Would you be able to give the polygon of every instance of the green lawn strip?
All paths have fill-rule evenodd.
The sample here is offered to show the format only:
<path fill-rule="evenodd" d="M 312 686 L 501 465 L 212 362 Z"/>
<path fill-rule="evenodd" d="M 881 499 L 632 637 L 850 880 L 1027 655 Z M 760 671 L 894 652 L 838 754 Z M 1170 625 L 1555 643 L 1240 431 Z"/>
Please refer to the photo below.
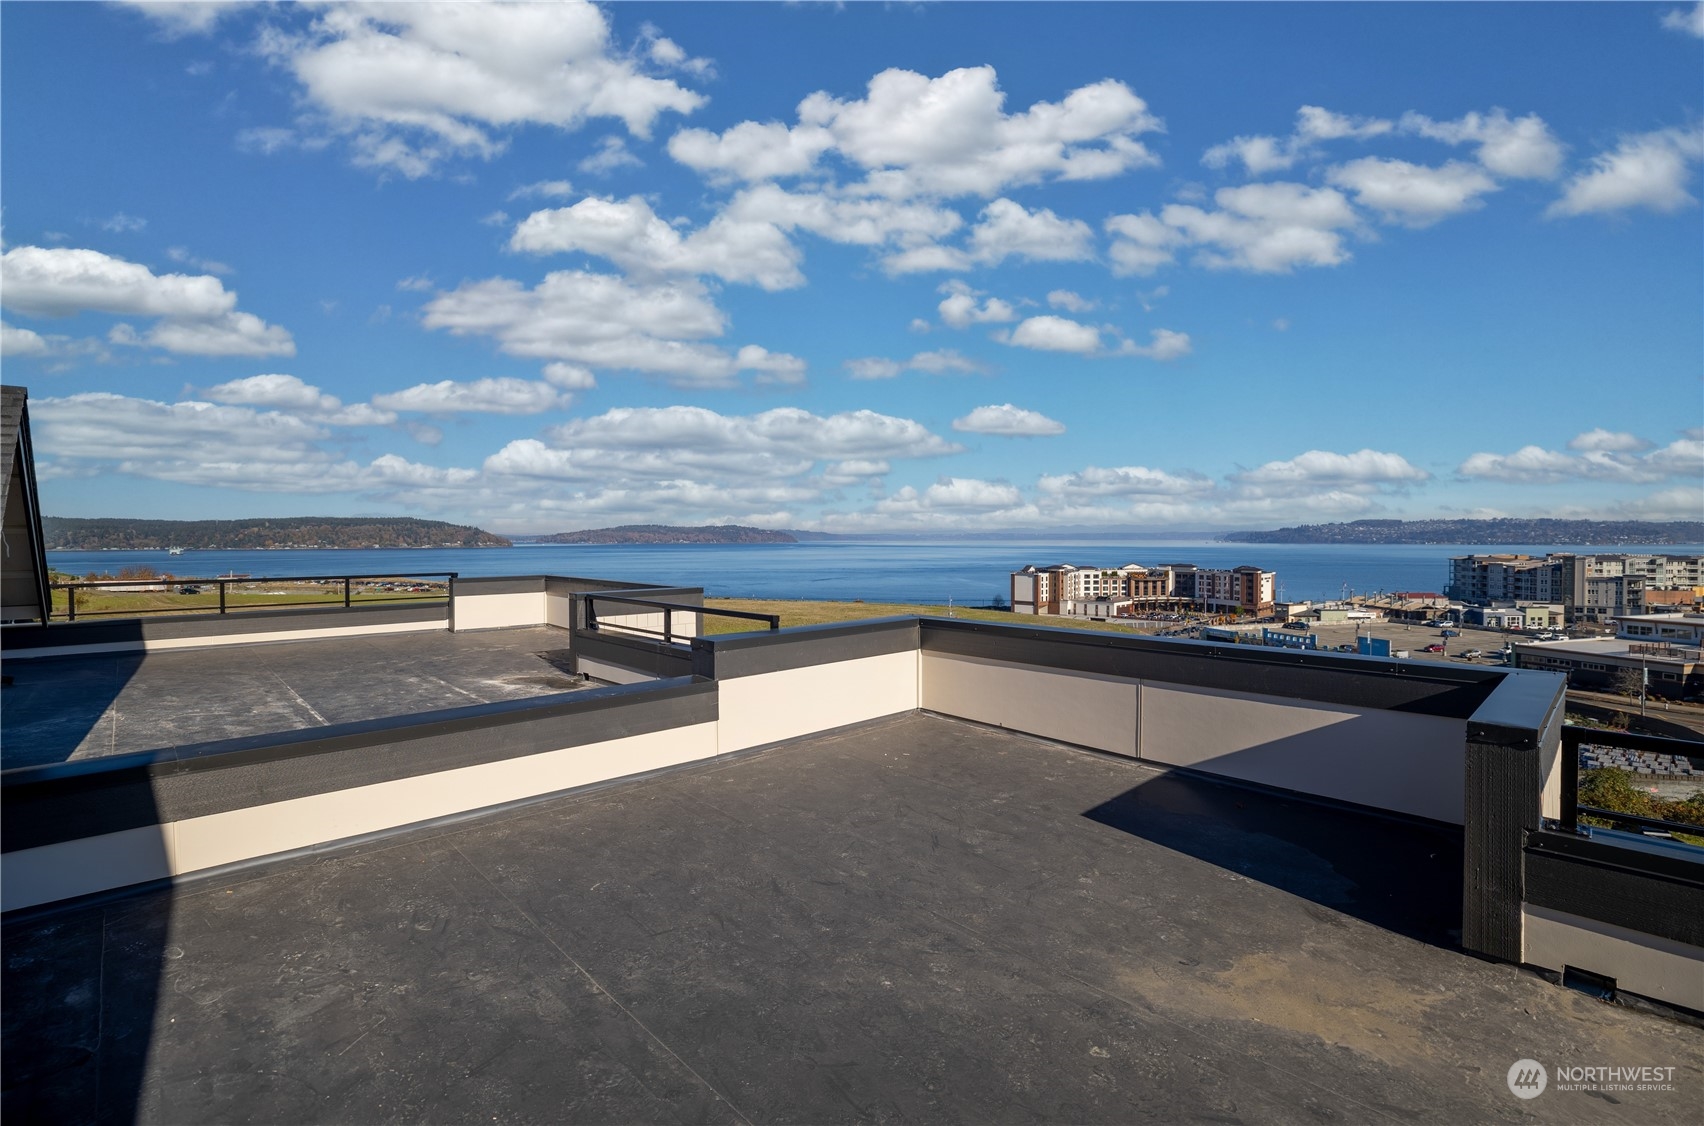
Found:
<path fill-rule="evenodd" d="M 110 616 L 202 612 L 217 612 L 220 603 L 216 585 L 202 585 L 200 593 L 191 595 L 177 594 L 178 584 L 171 584 L 166 591 L 115 591 L 95 589 L 78 589 L 76 599 L 78 616 Z M 343 592 L 341 585 L 281 584 L 266 587 L 275 593 L 229 588 L 226 597 L 226 610 L 342 606 Z M 443 590 L 422 592 L 358 590 L 352 592 L 351 601 L 360 603 L 406 600 L 444 599 Z M 56 589 L 53 596 L 54 616 L 58 618 L 66 615 L 68 608 L 68 591 Z"/>

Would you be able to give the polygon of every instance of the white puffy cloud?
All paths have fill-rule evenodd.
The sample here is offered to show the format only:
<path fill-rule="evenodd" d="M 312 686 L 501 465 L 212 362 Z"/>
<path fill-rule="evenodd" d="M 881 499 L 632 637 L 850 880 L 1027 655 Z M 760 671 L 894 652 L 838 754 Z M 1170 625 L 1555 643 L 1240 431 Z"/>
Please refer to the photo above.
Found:
<path fill-rule="evenodd" d="M 568 391 L 579 391 L 595 389 L 597 385 L 594 374 L 589 370 L 578 365 L 561 362 L 552 362 L 543 368 L 542 374 L 546 382 L 560 389 Z"/>
<path fill-rule="evenodd" d="M 246 0 L 119 0 L 120 3 L 152 19 L 170 37 L 206 33 L 225 15 L 248 5 Z"/>
<path fill-rule="evenodd" d="M 1039 413 L 1007 404 L 980 406 L 952 422 L 952 429 L 962 432 L 1004 436 L 1049 436 L 1064 433 L 1066 429 L 1064 424 Z"/>
<path fill-rule="evenodd" d="M 887 358 L 877 357 L 865 357 L 847 360 L 845 366 L 852 379 L 869 381 L 893 378 L 901 374 L 906 368 L 902 362 Z"/>
<path fill-rule="evenodd" d="M 290 374 L 268 373 L 234 380 L 206 389 L 203 393 L 210 401 L 227 405 L 270 409 L 300 416 L 310 421 L 331 425 L 389 425 L 397 420 L 393 413 L 364 404 L 345 405 L 338 399 Z"/>
<path fill-rule="evenodd" d="M 578 170 L 596 176 L 604 176 L 622 168 L 642 166 L 644 162 L 627 148 L 625 139 L 616 135 L 609 135 L 600 139 L 597 149 L 593 154 L 581 160 L 576 166 Z"/>
<path fill-rule="evenodd" d="M 155 274 L 147 267 L 92 250 L 22 246 L 0 254 L 0 304 L 29 316 L 66 317 L 84 312 L 162 318 L 143 335 L 127 324 L 116 325 L 107 337 L 114 344 L 151 346 L 181 354 L 217 356 L 293 355 L 295 346 L 288 331 L 235 308 L 237 296 L 210 275 Z"/>
<path fill-rule="evenodd" d="M 375 395 L 373 401 L 376 406 L 393 411 L 409 411 L 444 417 L 470 413 L 486 413 L 506 415 L 531 415 L 564 408 L 571 404 L 573 396 L 547 383 L 508 377 L 497 377 L 461 382 L 448 380 L 419 384 L 400 391 Z"/>
<path fill-rule="evenodd" d="M 123 212 L 118 212 L 96 224 L 103 230 L 114 233 L 137 233 L 147 228 L 147 219 L 131 216 Z"/>
<path fill-rule="evenodd" d="M 797 408 L 780 408 L 750 416 L 731 416 L 696 407 L 677 406 L 662 408 L 619 408 L 591 418 L 573 420 L 547 430 L 543 439 L 514 440 L 485 461 L 490 475 L 595 482 L 614 488 L 635 488 L 646 482 L 677 480 L 718 481 L 730 485 L 752 482 L 774 483 L 803 478 L 819 462 L 867 462 L 934 457 L 959 451 L 959 447 L 937 436 L 917 422 L 864 410 L 821 417 Z"/>
<path fill-rule="evenodd" d="M 991 202 L 982 210 L 979 221 L 969 234 L 968 252 L 979 264 L 996 265 L 1012 256 L 1037 261 L 1079 261 L 1093 257 L 1093 232 L 1088 224 L 1079 220 L 1059 218 L 1052 210 L 1044 208 L 1032 212 L 1015 202 L 1002 198 Z"/>
<path fill-rule="evenodd" d="M 1661 24 L 1664 28 L 1704 39 L 1704 0 L 1701 0 L 1690 8 L 1671 9 L 1662 16 Z"/>
<path fill-rule="evenodd" d="M 1017 315 L 1010 303 L 992 296 L 979 303 L 978 299 L 984 294 L 959 281 L 950 281 L 939 287 L 938 291 L 948 295 L 937 306 L 942 322 L 955 329 L 964 329 L 976 324 L 993 323 L 1007 323 L 1017 319 Z"/>
<path fill-rule="evenodd" d="M 1360 227 L 1361 221 L 1345 196 L 1333 188 L 1313 188 L 1293 182 L 1266 182 L 1219 189 L 1213 197 L 1219 209 L 1210 211 L 1193 205 L 1169 204 L 1156 217 L 1148 212 L 1110 217 L 1105 226 L 1115 239 L 1109 252 L 1116 273 L 1147 273 L 1174 260 L 1180 248 L 1195 246 L 1194 262 L 1209 269 L 1232 269 L 1263 273 L 1287 273 L 1299 266 L 1334 266 L 1350 258 L 1343 235 Z"/>
<path fill-rule="evenodd" d="M 920 246 L 949 235 L 961 227 L 964 219 L 951 209 L 924 202 L 839 196 L 820 191 L 788 191 L 772 184 L 761 184 L 737 193 L 721 214 L 729 221 L 770 224 L 786 231 L 802 230 L 837 243 L 874 247 L 893 245 L 905 247 Z"/>
<path fill-rule="evenodd" d="M 521 185 L 511 191 L 506 198 L 511 201 L 539 198 L 546 199 L 565 199 L 575 194 L 572 185 L 568 180 L 544 180 Z"/>
<path fill-rule="evenodd" d="M 1484 206 L 1478 197 L 1499 189 L 1494 179 L 1478 166 L 1452 160 L 1441 167 L 1430 167 L 1393 159 L 1366 157 L 1327 170 L 1327 182 L 1354 192 L 1357 203 L 1381 213 L 1387 220 L 1412 227 L 1426 227 L 1447 217 Z"/>
<path fill-rule="evenodd" d="M 1575 436 L 1568 443 L 1568 448 L 1581 451 L 1640 452 L 1651 448 L 1654 443 L 1627 432 L 1614 432 L 1601 428 L 1595 428 Z"/>
<path fill-rule="evenodd" d="M 786 353 L 772 352 L 758 345 L 745 345 L 738 350 L 735 359 L 737 370 L 758 372 L 755 383 L 775 385 L 797 385 L 804 383 L 807 364 L 802 358 Z"/>
<path fill-rule="evenodd" d="M 1394 127 L 1389 120 L 1342 115 L 1313 105 L 1304 105 L 1297 112 L 1296 126 L 1289 137 L 1282 139 L 1266 135 L 1239 136 L 1206 150 L 1201 162 L 1211 168 L 1225 168 L 1234 161 L 1241 163 L 1249 175 L 1258 176 L 1291 168 L 1299 161 L 1315 152 L 1319 142 L 1342 139 L 1364 139 L 1389 133 Z"/>
<path fill-rule="evenodd" d="M 1187 244 L 1187 235 L 1148 212 L 1137 214 L 1114 215 L 1105 220 L 1104 227 L 1112 237 L 1109 253 L 1115 274 L 1121 276 L 1134 275 L 1149 276 L 1161 267 L 1175 262 L 1177 249 Z"/>
<path fill-rule="evenodd" d="M 316 445 L 329 434 L 321 425 L 287 413 L 193 401 L 172 404 L 106 393 L 83 393 L 67 397 L 32 400 L 30 405 L 38 452 L 61 466 L 78 464 L 140 477 L 265 492 L 334 492 L 347 490 L 358 474 L 358 466 Z"/>
<path fill-rule="evenodd" d="M 1041 492 L 1068 504 L 1079 505 L 1109 498 L 1197 498 L 1212 493 L 1215 487 L 1211 479 L 1196 473 L 1173 473 L 1141 466 L 1104 468 L 1091 466 L 1080 471 L 1059 475 L 1043 475 L 1037 484 Z"/>
<path fill-rule="evenodd" d="M 1024 319 L 1002 341 L 1013 346 L 1035 350 L 1094 355 L 1102 350 L 1101 332 L 1098 328 L 1053 315 L 1040 315 Z"/>
<path fill-rule="evenodd" d="M 684 129 L 675 133 L 668 142 L 668 151 L 675 160 L 719 181 L 739 179 L 751 182 L 803 175 L 812 171 L 818 158 L 835 145 L 834 136 L 825 128 L 813 127 L 790 128 L 783 124 L 746 121 L 720 134 L 698 129 Z"/>
<path fill-rule="evenodd" d="M 1704 159 L 1704 128 L 1667 129 L 1623 137 L 1615 149 L 1592 158 L 1590 169 L 1573 176 L 1564 187 L 1562 196 L 1548 207 L 1546 215 L 1551 217 L 1613 212 L 1639 207 L 1664 214 L 1678 211 L 1697 202 L 1687 189 L 1692 176 L 1691 167 Z"/>
<path fill-rule="evenodd" d="M 1489 171 L 1499 176 L 1511 178 L 1552 179 L 1560 172 L 1565 149 L 1536 113 L 1512 120 L 1502 108 L 1495 108 L 1486 115 L 1471 111 L 1455 121 L 1437 121 L 1418 113 L 1406 113 L 1401 120 L 1401 130 L 1452 144 L 1476 144 L 1478 160 Z"/>
<path fill-rule="evenodd" d="M 186 247 L 167 247 L 166 255 L 170 260 L 181 265 L 186 265 L 208 274 L 227 275 L 234 273 L 233 269 L 225 263 L 192 255 Z"/>
<path fill-rule="evenodd" d="M 689 278 L 640 283 L 609 275 L 577 271 L 551 272 L 533 289 L 505 277 L 469 282 L 436 297 L 424 307 L 423 324 L 461 336 L 489 335 L 507 354 L 572 363 L 593 369 L 627 370 L 660 376 L 679 386 L 722 387 L 735 385 L 739 372 L 755 366 L 705 341 L 723 335 L 727 322 L 698 281 Z M 765 351 L 761 370 L 772 373 L 777 362 Z"/>
<path fill-rule="evenodd" d="M 569 207 L 535 212 L 517 225 L 510 241 L 510 249 L 538 254 L 578 251 L 605 257 L 627 272 L 649 277 L 669 273 L 707 274 L 776 290 L 802 285 L 805 279 L 798 269 L 799 253 L 778 227 L 766 221 L 745 221 L 722 214 L 697 231 L 683 237 L 676 228 L 656 215 L 643 197 L 633 196 L 624 201 L 589 197 Z"/>
<path fill-rule="evenodd" d="M 20 246 L 0 254 L 0 278 L 5 285 L 0 297 L 6 307 L 33 316 L 63 317 L 91 311 L 121 315 L 196 318 L 214 318 L 235 308 L 236 294 L 227 291 L 217 277 L 176 274 L 156 275 L 146 267 L 92 250 Z"/>
<path fill-rule="evenodd" d="M 295 355 L 295 346 L 290 334 L 281 327 L 270 325 L 252 314 L 236 311 L 205 320 L 162 320 L 140 335 L 128 324 L 116 324 L 107 336 L 111 343 L 129 346 L 147 346 L 183 355 L 261 357 Z"/>
<path fill-rule="evenodd" d="M 14 326 L 0 322 L 0 356 L 35 356 L 44 355 L 49 351 L 47 341 L 39 334 L 31 330 Z"/>
<path fill-rule="evenodd" d="M 1149 345 L 1139 345 L 1124 336 L 1113 326 L 1095 326 L 1050 314 L 1028 317 L 1011 331 L 995 333 L 994 339 L 1003 344 L 1034 350 L 1069 353 L 1087 357 L 1124 356 L 1140 356 L 1161 361 L 1174 360 L 1190 353 L 1193 345 L 1188 334 L 1165 329 L 1152 329 Z"/>
<path fill-rule="evenodd" d="M 1290 498 L 1328 491 L 1358 494 L 1374 492 L 1387 487 L 1402 486 L 1427 480 L 1431 476 L 1398 454 L 1364 449 L 1350 455 L 1313 449 L 1291 459 L 1268 462 L 1254 469 L 1239 471 L 1228 476 L 1245 497 L 1275 497 Z"/>
<path fill-rule="evenodd" d="M 1010 484 L 973 478 L 943 477 L 922 491 L 906 486 L 876 504 L 875 512 L 890 516 L 909 516 L 929 512 L 973 512 L 982 513 L 1019 508 L 1024 503 L 1021 493 Z"/>
<path fill-rule="evenodd" d="M 882 259 L 882 268 L 889 274 L 895 276 L 917 273 L 964 271 L 971 269 L 973 264 L 969 256 L 956 248 L 930 245 L 916 247 L 891 254 Z"/>
<path fill-rule="evenodd" d="M 893 378 L 907 371 L 916 371 L 928 374 L 978 374 L 985 370 L 982 365 L 952 349 L 940 349 L 916 353 L 907 360 L 900 361 L 881 357 L 865 357 L 847 361 L 845 366 L 852 379 L 867 381 Z"/>
<path fill-rule="evenodd" d="M 1704 478 L 1704 439 L 1689 435 L 1657 449 L 1631 435 L 1598 430 L 1578 435 L 1568 445 L 1577 452 L 1572 454 L 1529 445 L 1506 455 L 1481 451 L 1468 457 L 1456 471 L 1464 478 L 1543 484 L 1579 480 L 1605 481 L 1626 484 L 1651 483 L 1674 477 Z"/>
<path fill-rule="evenodd" d="M 527 124 L 574 130 L 590 119 L 617 119 L 635 136 L 646 137 L 662 113 L 692 113 L 705 98 L 671 80 L 643 74 L 635 57 L 612 49 L 605 14 L 585 0 L 565 0 L 559 3 L 502 5 L 353 3 L 322 9 L 305 34 L 274 31 L 262 39 L 263 48 L 299 81 L 309 113 L 306 126 L 346 137 L 357 164 L 417 177 L 429 174 L 447 157 L 471 155 L 489 158 L 504 147 L 504 132 Z"/>
<path fill-rule="evenodd" d="M 1164 362 L 1180 358 L 1192 352 L 1192 341 L 1189 334 L 1161 328 L 1151 330 L 1149 345 L 1137 345 L 1132 341 L 1124 340 L 1118 350 L 1120 354 L 1138 355 Z"/>
<path fill-rule="evenodd" d="M 675 159 L 713 177 L 754 180 L 810 174 L 829 150 L 866 176 L 856 192 L 890 197 L 983 195 L 990 198 L 1008 187 L 1051 180 L 1105 179 L 1157 161 L 1136 137 L 1163 128 L 1142 100 L 1120 81 L 1106 80 L 1073 90 L 1059 103 L 1038 102 L 1021 113 L 1007 114 L 993 67 L 955 69 L 935 78 L 896 68 L 874 75 L 863 99 L 847 101 L 819 91 L 799 103 L 797 126 L 746 121 L 718 135 L 694 129 L 678 134 L 669 147 Z"/>
<path fill-rule="evenodd" d="M 1047 304 L 1051 307 L 1075 313 L 1082 313 L 1094 310 L 1098 307 L 1098 302 L 1083 297 L 1073 291 L 1060 289 L 1051 291 L 1046 296 Z"/>

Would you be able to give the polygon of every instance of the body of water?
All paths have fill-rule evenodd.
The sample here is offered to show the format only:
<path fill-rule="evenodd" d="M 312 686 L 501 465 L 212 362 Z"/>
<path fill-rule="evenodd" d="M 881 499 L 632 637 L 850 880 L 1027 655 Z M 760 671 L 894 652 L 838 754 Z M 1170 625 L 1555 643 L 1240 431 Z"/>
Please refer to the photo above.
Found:
<path fill-rule="evenodd" d="M 1196 541 L 1107 543 L 1027 541 L 1016 543 L 838 542 L 736 545 L 525 545 L 503 548 L 188 551 L 176 557 L 161 551 L 49 551 L 49 565 L 62 572 L 86 576 L 142 565 L 180 577 L 209 578 L 230 573 L 269 577 L 456 572 L 463 576 L 554 574 L 704 588 L 712 597 L 733 597 L 981 604 L 1009 596 L 1009 573 L 1025 566 L 1067 562 L 1085 566 L 1152 565 L 1187 562 L 1214 569 L 1249 564 L 1277 572 L 1281 599 L 1322 599 L 1389 591 L 1443 591 L 1451 556 L 1496 551 L 1542 555 L 1553 551 L 1606 552 L 1605 548 L 1542 546 L 1360 545 L 1245 545 Z M 1699 554 L 1704 547 L 1695 546 L 1623 547 L 1615 551 Z"/>

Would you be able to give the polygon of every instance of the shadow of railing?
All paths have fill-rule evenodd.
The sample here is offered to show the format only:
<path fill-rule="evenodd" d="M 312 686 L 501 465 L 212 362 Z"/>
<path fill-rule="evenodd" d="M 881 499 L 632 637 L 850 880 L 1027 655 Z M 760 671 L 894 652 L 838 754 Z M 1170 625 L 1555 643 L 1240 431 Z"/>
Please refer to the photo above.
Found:
<path fill-rule="evenodd" d="M 1390 817 L 1224 781 L 1186 770 L 1171 770 L 1084 812 L 1091 820 L 1416 940 L 1451 949 L 1460 947 L 1463 894 L 1463 847 L 1460 830 L 1415 819 Z"/>

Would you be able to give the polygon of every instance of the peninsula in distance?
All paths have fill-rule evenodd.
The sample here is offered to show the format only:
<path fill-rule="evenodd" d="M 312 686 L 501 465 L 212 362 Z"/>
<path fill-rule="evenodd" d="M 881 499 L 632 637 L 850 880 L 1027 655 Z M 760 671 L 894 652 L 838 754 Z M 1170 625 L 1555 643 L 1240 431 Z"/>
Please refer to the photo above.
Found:
<path fill-rule="evenodd" d="M 1366 519 L 1349 522 L 1286 527 L 1270 531 L 1244 531 L 1221 534 L 1220 542 L 1262 544 L 1364 544 L 1585 545 L 1602 546 L 1624 544 L 1657 545 L 1691 545 L 1704 542 L 1704 521 L 1606 521 L 1602 520 L 1497 518 L 1491 519 L 1415 520 Z"/>
<path fill-rule="evenodd" d="M 408 517 L 310 517 L 188 521 L 120 518 L 71 518 L 43 516 L 43 532 L 46 550 L 239 550 L 326 548 L 510 547 L 512 540 L 474 527 Z"/>

